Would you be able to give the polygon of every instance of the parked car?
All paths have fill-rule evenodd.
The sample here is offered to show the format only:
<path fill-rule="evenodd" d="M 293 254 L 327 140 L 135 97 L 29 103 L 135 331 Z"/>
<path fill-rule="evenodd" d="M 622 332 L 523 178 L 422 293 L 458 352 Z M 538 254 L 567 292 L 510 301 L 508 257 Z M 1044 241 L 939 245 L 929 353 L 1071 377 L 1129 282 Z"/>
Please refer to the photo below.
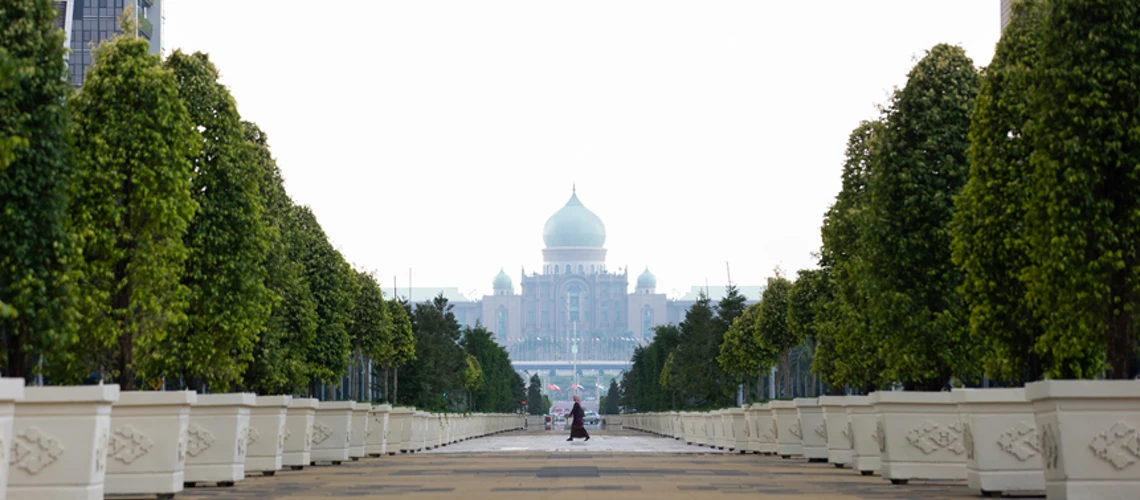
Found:
<path fill-rule="evenodd" d="M 587 425 L 595 425 L 597 424 L 602 420 L 599 414 L 593 411 L 589 411 L 584 414 L 583 423 Z"/>

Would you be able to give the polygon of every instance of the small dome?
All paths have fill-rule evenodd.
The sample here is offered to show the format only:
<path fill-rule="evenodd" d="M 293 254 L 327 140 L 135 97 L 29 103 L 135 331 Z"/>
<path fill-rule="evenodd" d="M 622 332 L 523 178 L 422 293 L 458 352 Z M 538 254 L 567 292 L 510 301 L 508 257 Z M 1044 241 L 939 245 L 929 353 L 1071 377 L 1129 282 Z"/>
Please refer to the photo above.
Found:
<path fill-rule="evenodd" d="M 639 275 L 637 282 L 637 286 L 640 288 L 646 287 L 649 288 L 655 288 L 657 283 L 655 275 L 646 268 L 644 272 Z"/>
<path fill-rule="evenodd" d="M 493 288 L 512 288 L 513 284 L 512 279 L 501 269 L 499 273 L 494 277 L 493 284 Z"/>
<path fill-rule="evenodd" d="M 577 197 L 575 188 L 570 200 L 546 221 L 543 231 L 543 237 L 546 247 L 586 247 L 599 248 L 603 247 L 605 240 L 605 228 L 601 219 L 582 204 Z"/>

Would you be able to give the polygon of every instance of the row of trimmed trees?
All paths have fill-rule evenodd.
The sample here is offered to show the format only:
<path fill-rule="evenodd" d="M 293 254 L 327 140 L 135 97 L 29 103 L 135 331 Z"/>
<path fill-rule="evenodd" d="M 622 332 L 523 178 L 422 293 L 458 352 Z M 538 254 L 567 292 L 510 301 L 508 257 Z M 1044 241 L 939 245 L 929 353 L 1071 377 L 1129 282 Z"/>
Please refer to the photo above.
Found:
<path fill-rule="evenodd" d="M 841 191 L 823 218 L 820 269 L 799 272 L 794 283 L 779 275 L 770 279 L 761 299 L 731 322 L 716 357 L 722 372 L 756 380 L 758 390 L 773 366 L 784 382 L 756 397 L 800 395 L 789 365 L 805 350 L 824 390 L 866 392 L 889 387 L 933 391 L 968 384 L 1019 385 L 1044 378 L 1133 378 L 1140 372 L 1140 329 L 1136 323 L 1140 299 L 1140 105 L 1140 5 L 1126 0 L 1019 0 L 990 66 L 979 71 L 960 46 L 936 45 L 919 60 L 877 119 L 859 124 L 848 139 Z M 671 380 L 702 379 L 710 366 L 677 369 L 668 353 L 676 343 L 665 328 L 648 348 L 640 350 L 623 385 L 623 406 L 645 411 L 723 400 L 724 391 L 736 381 L 687 394 Z"/>
<path fill-rule="evenodd" d="M 263 131 L 240 117 L 233 97 L 218 80 L 218 72 L 205 54 L 175 52 L 164 60 L 148 53 L 149 42 L 123 34 L 98 46 L 83 87 L 75 91 L 65 82 L 64 33 L 53 25 L 57 14 L 48 0 L 2 0 L 0 8 L 0 174 L 0 332 L 5 377 L 42 377 L 50 385 L 100 381 L 119 383 L 124 388 L 186 388 L 208 391 L 249 390 L 261 393 L 314 394 L 320 386 L 340 383 L 350 364 L 365 362 L 394 370 L 416 356 L 411 317 L 403 303 L 385 299 L 371 274 L 354 270 L 329 241 L 311 210 L 290 200 Z M 129 10 L 120 22 L 123 33 L 136 32 Z"/>

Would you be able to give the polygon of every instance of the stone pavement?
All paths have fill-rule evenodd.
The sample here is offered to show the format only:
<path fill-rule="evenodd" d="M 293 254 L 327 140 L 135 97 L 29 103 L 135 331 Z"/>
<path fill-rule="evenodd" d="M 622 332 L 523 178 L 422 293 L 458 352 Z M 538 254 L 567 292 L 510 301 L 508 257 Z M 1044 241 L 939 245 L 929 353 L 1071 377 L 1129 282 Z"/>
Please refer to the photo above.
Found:
<path fill-rule="evenodd" d="M 261 499 L 381 498 L 546 499 L 601 499 L 642 500 L 730 498 L 796 499 L 945 499 L 978 498 L 961 483 L 913 482 L 909 485 L 893 485 L 877 476 L 865 476 L 829 465 L 761 456 L 718 452 L 640 433 L 619 431 L 591 431 L 593 438 L 587 443 L 566 443 L 563 432 L 517 432 L 459 443 L 430 452 L 368 459 L 336 466 L 307 467 L 304 471 L 279 471 L 275 477 L 251 476 L 231 488 L 202 487 L 185 490 L 178 498 Z"/>

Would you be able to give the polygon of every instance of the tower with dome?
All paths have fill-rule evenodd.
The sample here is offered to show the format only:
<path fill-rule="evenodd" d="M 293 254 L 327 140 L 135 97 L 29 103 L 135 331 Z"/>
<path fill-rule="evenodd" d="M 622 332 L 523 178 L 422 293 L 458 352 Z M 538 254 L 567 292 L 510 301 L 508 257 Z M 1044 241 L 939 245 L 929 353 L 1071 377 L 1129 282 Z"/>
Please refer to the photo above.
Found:
<path fill-rule="evenodd" d="M 540 272 L 520 273 L 517 290 L 514 281 L 502 268 L 492 279 L 493 292 L 479 301 L 455 306 L 462 323 L 473 324 L 476 318 L 509 350 L 513 362 L 565 362 L 575 357 L 580 361 L 603 361 L 628 362 L 635 347 L 648 342 L 652 337 L 654 327 L 669 323 L 679 323 L 687 310 L 695 301 L 695 293 L 671 301 L 657 290 L 657 278 L 647 267 L 636 277 L 631 292 L 629 270 L 622 268 L 611 269 L 606 262 L 606 230 L 602 219 L 583 204 L 574 186 L 569 200 L 548 219 L 543 228 L 542 264 Z M 758 289 L 746 294 L 751 303 L 760 297 Z"/>

